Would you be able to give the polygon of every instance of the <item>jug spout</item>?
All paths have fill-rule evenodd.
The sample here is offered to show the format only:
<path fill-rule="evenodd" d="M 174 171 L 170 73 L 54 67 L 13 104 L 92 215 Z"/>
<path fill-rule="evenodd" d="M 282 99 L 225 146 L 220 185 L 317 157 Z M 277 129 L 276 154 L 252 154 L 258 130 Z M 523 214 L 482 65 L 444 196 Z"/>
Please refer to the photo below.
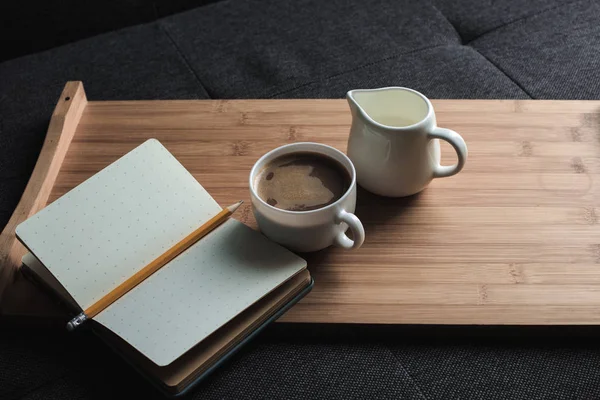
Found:
<path fill-rule="evenodd" d="M 391 90 L 394 88 L 382 88 L 378 89 L 356 89 L 348 91 L 346 96 L 351 110 L 352 116 L 364 124 L 376 127 L 382 127 L 382 125 L 386 125 L 380 116 L 382 108 L 387 107 L 383 104 L 384 100 L 383 97 L 387 97 L 381 92 L 385 90 Z"/>
<path fill-rule="evenodd" d="M 360 113 L 361 114 L 364 114 L 364 111 L 356 99 L 356 93 L 360 90 L 351 90 L 347 92 L 346 97 L 347 100 L 352 113 L 353 117 L 358 117 Z"/>
<path fill-rule="evenodd" d="M 371 92 L 373 90 L 365 89 L 355 89 L 347 92 L 346 96 L 350 109 L 353 121 L 353 125 L 357 123 L 362 125 L 371 126 L 375 128 L 377 124 L 373 120 L 364 106 L 369 100 L 364 94 Z"/>

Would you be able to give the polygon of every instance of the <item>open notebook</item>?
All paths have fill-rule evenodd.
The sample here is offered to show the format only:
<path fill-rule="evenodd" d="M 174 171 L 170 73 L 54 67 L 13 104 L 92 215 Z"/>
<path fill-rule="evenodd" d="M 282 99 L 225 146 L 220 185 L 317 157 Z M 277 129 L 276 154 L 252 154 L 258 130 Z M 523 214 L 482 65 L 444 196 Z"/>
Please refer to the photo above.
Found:
<path fill-rule="evenodd" d="M 311 284 L 305 260 L 269 240 L 259 233 L 234 219 L 229 219 L 94 318 L 97 332 L 146 373 L 176 392 L 186 387 L 198 373 L 210 367 L 214 362 L 299 295 Z M 19 225 L 16 231 L 17 237 L 30 251 L 23 261 L 35 278 L 51 289 L 75 311 L 85 309 L 219 212 L 221 208 L 185 168 L 157 140 L 148 140 Z"/>

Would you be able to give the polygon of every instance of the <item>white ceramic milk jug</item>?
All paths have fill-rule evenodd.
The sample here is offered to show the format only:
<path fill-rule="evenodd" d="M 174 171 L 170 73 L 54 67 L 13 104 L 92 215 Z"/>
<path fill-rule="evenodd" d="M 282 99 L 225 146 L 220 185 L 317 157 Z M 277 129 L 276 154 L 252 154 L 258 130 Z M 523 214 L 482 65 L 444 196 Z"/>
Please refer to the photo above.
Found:
<path fill-rule="evenodd" d="M 467 158 L 467 147 L 462 137 L 452 130 L 437 127 L 435 114 L 431 102 L 423 95 L 415 90 L 399 87 L 389 87 L 371 90 L 353 90 L 346 93 L 352 114 L 352 124 L 348 144 L 347 154 L 355 166 L 358 184 L 369 191 L 382 196 L 398 197 L 411 195 L 421 191 L 435 178 L 447 177 L 457 174 L 463 167 Z M 440 150 L 439 139 L 445 140 L 452 145 L 458 156 L 457 164 L 450 166 L 440 166 Z"/>

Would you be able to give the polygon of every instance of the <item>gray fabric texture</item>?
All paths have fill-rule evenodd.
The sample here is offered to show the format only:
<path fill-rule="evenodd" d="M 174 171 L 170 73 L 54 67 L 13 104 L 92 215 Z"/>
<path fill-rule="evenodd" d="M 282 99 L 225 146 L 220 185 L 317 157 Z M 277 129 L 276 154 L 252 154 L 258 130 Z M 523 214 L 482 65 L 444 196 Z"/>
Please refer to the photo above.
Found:
<path fill-rule="evenodd" d="M 544 99 L 548 98 L 567 99 L 599 99 L 600 93 L 600 2 L 595 1 L 580 1 L 545 11 L 526 19 L 522 19 L 498 29 L 473 41 L 471 45 L 515 82 L 533 98 Z"/>
<path fill-rule="evenodd" d="M 414 53 L 418 49 L 458 43 L 457 33 L 437 10 L 425 2 L 412 2 L 408 0 L 372 2 L 361 2 L 305 0 L 287 3 L 287 7 L 281 7 L 281 2 L 276 0 L 261 1 L 251 0 L 237 3 L 234 8 L 228 3 L 217 3 L 207 7 L 165 19 L 161 23 L 169 31 L 184 53 L 189 55 L 190 63 L 207 87 L 209 94 L 215 97 L 269 97 L 283 90 L 290 89 L 322 77 L 339 74 L 404 53 Z M 254 11 L 258 14 L 256 18 L 248 18 Z"/>
<path fill-rule="evenodd" d="M 573 331 L 565 331 L 562 340 L 539 333 L 535 336 L 518 337 L 519 328 L 508 334 L 504 331 L 496 335 L 479 337 L 456 331 L 444 338 L 444 333 L 419 335 L 392 330 L 383 335 L 378 329 L 363 328 L 358 336 L 354 327 L 349 326 L 329 332 L 317 329 L 318 334 L 304 334 L 312 329 L 307 325 L 300 329 L 287 325 L 274 325 L 188 394 L 183 399 L 402 399 L 428 400 L 469 399 L 595 399 L 600 397 L 600 352 L 593 338 L 582 336 L 574 340 Z M 0 334 L 0 399 L 107 399 L 132 398 L 159 399 L 164 397 L 89 332 L 45 334 L 42 340 L 37 333 L 2 330 Z"/>
<path fill-rule="evenodd" d="M 467 44 L 479 37 L 505 26 L 522 20 L 526 21 L 533 16 L 561 7 L 567 7 L 577 0 L 504 0 L 500 1 L 494 0 L 463 0 L 459 1 L 449 0 L 433 0 L 433 3 L 456 29 L 463 43 Z M 554 30 L 547 26 L 547 31 Z"/>
<path fill-rule="evenodd" d="M 600 6 L 597 0 L 564 1 L 388 0 L 355 1 L 279 0 L 226 0 L 149 24 L 113 32 L 0 64 L 0 222 L 4 225 L 15 207 L 35 163 L 51 113 L 66 80 L 83 80 L 89 99 L 290 98 L 342 98 L 349 89 L 400 85 L 414 88 L 433 98 L 477 98 L 600 99 Z M 523 336 L 523 328 L 516 328 L 510 333 L 473 338 L 472 328 L 462 328 L 444 340 L 397 332 L 381 336 L 379 330 L 355 326 L 327 328 L 312 326 L 274 325 L 188 396 L 195 399 L 318 398 L 361 399 L 589 399 L 600 398 L 600 348 L 595 340 L 574 339 L 570 330 L 563 331 L 566 338 Z M 54 399 L 161 398 L 158 394 L 135 372 L 97 338 L 87 332 L 72 334 L 0 329 L 0 399 Z"/>
<path fill-rule="evenodd" d="M 389 86 L 400 86 L 409 87 L 419 91 L 431 98 L 505 98 L 524 99 L 528 98 L 526 93 L 482 56 L 471 48 L 463 46 L 442 45 L 430 48 L 418 50 L 415 55 L 407 54 L 389 57 L 380 61 L 358 67 L 353 70 L 330 76 L 326 76 L 304 84 L 272 94 L 270 98 L 317 98 L 344 97 L 349 88 L 369 88 Z"/>

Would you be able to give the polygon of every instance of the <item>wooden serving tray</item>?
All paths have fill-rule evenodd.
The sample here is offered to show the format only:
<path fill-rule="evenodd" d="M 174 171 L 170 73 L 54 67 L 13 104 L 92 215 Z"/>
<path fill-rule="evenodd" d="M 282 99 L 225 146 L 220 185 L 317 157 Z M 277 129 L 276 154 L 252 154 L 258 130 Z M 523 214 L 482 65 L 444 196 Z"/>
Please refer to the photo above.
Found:
<path fill-rule="evenodd" d="M 381 198 L 360 189 L 357 213 L 365 225 L 367 240 L 361 249 L 351 252 L 333 248 L 305 256 L 316 283 L 312 292 L 281 319 L 288 322 L 447 324 L 600 324 L 600 101 L 433 100 L 439 125 L 460 132 L 469 146 L 469 157 L 465 169 L 455 177 L 434 180 L 422 194 L 404 199 Z M 53 115 L 43 150 L 20 204 L 0 239 L 5 275 L 18 268 L 24 249 L 13 240 L 15 225 L 149 138 L 157 138 L 171 151 L 222 206 L 241 199 L 248 201 L 235 217 L 255 228 L 249 200 L 248 177 L 251 166 L 262 154 L 282 144 L 299 141 L 318 141 L 345 151 L 351 118 L 346 100 L 96 101 L 87 101 L 81 83 L 69 81 Z M 4 313 L 40 314 L 46 302 L 18 276 L 4 293 Z M 443 164 L 455 161 L 449 145 L 443 149 Z"/>

